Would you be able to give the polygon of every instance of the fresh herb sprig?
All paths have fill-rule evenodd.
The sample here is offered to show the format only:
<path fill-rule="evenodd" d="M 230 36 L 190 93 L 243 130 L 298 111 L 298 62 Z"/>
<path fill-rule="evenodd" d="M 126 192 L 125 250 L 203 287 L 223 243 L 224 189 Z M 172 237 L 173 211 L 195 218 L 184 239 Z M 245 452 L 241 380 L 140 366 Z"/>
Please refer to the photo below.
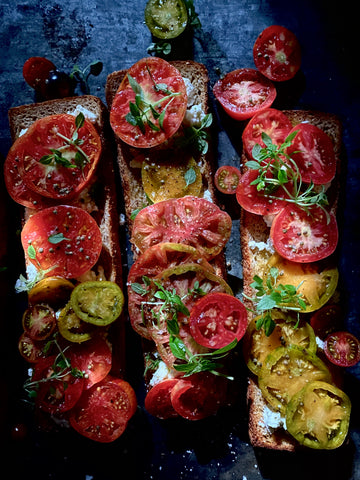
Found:
<path fill-rule="evenodd" d="M 187 317 L 191 314 L 183 301 L 189 295 L 196 297 L 205 295 L 207 293 L 201 289 L 199 282 L 195 282 L 194 287 L 188 291 L 185 298 L 181 298 L 174 289 L 171 291 L 167 290 L 160 282 L 156 281 L 151 282 L 149 278 L 143 277 L 145 288 L 140 284 L 135 283 L 130 286 L 137 293 L 145 296 L 149 292 L 148 288 L 152 283 L 156 288 L 153 294 L 154 300 L 143 302 L 149 305 L 159 305 L 159 300 L 161 307 L 156 311 L 152 311 L 153 318 L 160 326 L 165 320 L 169 338 L 169 346 L 174 357 L 181 362 L 173 364 L 174 369 L 183 373 L 187 376 L 204 371 L 207 371 L 215 375 L 224 375 L 218 371 L 224 366 L 219 361 L 237 346 L 237 338 L 228 345 L 220 349 L 214 351 L 201 353 L 193 353 L 187 348 L 180 335 L 180 328 L 178 320 L 179 312 Z M 227 376 L 227 378 L 232 379 L 232 377 Z"/>
<path fill-rule="evenodd" d="M 20 274 L 19 278 L 15 284 L 15 289 L 16 293 L 27 292 L 31 290 L 35 285 L 37 283 L 45 277 L 47 273 L 48 273 L 55 269 L 58 265 L 55 265 L 47 269 L 42 269 L 40 263 L 37 258 L 36 250 L 33 245 L 30 244 L 28 247 L 27 252 L 29 258 L 37 263 L 36 272 L 31 278 L 27 278 Z"/>
<path fill-rule="evenodd" d="M 60 165 L 69 168 L 79 168 L 83 169 L 87 163 L 90 163 L 90 160 L 86 153 L 82 150 L 81 146 L 84 142 L 84 140 L 79 138 L 78 131 L 84 125 L 85 119 L 84 113 L 80 112 L 75 119 L 75 129 L 71 138 L 65 136 L 59 132 L 55 132 L 57 136 L 64 140 L 64 145 L 56 149 L 50 149 L 51 154 L 42 156 L 39 162 L 45 165 L 49 165 L 53 166 Z M 63 156 L 64 151 L 67 151 L 69 146 L 75 147 L 76 151 L 73 163 Z"/>
<path fill-rule="evenodd" d="M 184 137 L 179 137 L 178 141 L 178 145 L 182 147 L 191 146 L 198 152 L 202 154 L 206 154 L 208 150 L 209 144 L 209 135 L 206 129 L 210 127 L 212 123 L 213 119 L 212 114 L 208 113 L 202 118 L 201 123 L 199 127 L 194 126 L 186 127 L 184 130 Z"/>
<path fill-rule="evenodd" d="M 253 282 L 250 286 L 256 291 L 255 297 L 249 297 L 244 294 L 244 297 L 252 301 L 255 307 L 254 313 L 259 316 L 255 326 L 258 329 L 264 328 L 266 336 L 270 336 L 276 325 L 271 315 L 271 310 L 275 308 L 280 308 L 297 312 L 299 322 L 299 312 L 306 309 L 306 305 L 302 295 L 298 293 L 301 283 L 297 286 L 291 285 L 285 285 L 278 283 L 279 271 L 276 267 L 272 267 L 265 281 L 257 275 L 253 277 Z"/>
<path fill-rule="evenodd" d="M 298 206 L 308 212 L 311 207 L 318 206 L 322 209 L 329 219 L 329 214 L 324 207 L 329 204 L 325 191 L 325 187 L 322 185 L 320 191 L 315 191 L 315 185 L 311 182 L 304 190 L 301 174 L 297 165 L 286 152 L 287 149 L 291 144 L 298 131 L 293 131 L 285 140 L 281 145 L 273 144 L 270 136 L 263 132 L 262 137 L 265 147 L 256 144 L 253 148 L 252 153 L 254 160 L 247 161 L 246 166 L 251 169 L 258 171 L 258 176 L 251 184 L 256 186 L 258 191 L 263 193 L 269 200 L 281 199 Z M 276 196 L 276 191 L 280 186 L 286 195 L 285 198 Z"/>
<path fill-rule="evenodd" d="M 83 69 L 78 65 L 74 65 L 71 73 L 70 74 L 70 78 L 77 82 L 80 86 L 81 91 L 85 94 L 89 94 L 90 92 L 89 79 L 91 75 L 96 77 L 99 76 L 103 69 L 103 63 L 97 60 L 92 62 Z"/>

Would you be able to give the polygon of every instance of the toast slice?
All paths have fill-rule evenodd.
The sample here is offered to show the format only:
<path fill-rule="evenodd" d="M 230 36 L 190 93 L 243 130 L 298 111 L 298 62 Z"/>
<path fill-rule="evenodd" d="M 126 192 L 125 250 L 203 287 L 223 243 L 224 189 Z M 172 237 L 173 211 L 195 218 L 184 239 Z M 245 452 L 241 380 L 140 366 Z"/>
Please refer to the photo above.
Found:
<path fill-rule="evenodd" d="M 249 422 L 248 426 L 250 440 L 253 446 L 277 450 L 293 451 L 300 446 L 286 431 L 281 425 L 277 416 L 267 405 L 258 386 L 255 376 L 250 376 L 248 384 L 247 397 L 249 416 Z M 253 214 L 241 209 L 240 236 L 243 272 L 243 291 L 246 296 L 253 297 L 255 292 L 251 286 L 254 276 L 263 270 L 264 265 L 273 253 L 273 249 L 269 238 L 270 228 L 262 216 Z M 302 122 L 308 122 L 317 126 L 327 133 L 332 140 L 337 161 L 337 173 L 327 193 L 330 203 L 331 210 L 335 213 L 338 205 L 340 186 L 340 164 L 342 144 L 342 128 L 341 123 L 337 116 L 328 113 L 296 110 L 284 111 L 294 126 Z M 242 171 L 245 171 L 247 158 L 243 152 L 241 164 Z M 251 302 L 245 298 L 244 302 L 248 308 L 252 308 Z M 253 319 L 253 314 L 249 312 L 249 322 Z"/>

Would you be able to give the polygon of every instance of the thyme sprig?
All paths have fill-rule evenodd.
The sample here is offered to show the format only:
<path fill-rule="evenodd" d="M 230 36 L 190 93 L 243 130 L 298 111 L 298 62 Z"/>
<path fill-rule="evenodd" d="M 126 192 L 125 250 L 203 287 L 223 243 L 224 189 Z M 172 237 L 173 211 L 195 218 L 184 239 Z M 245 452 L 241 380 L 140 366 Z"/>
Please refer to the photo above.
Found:
<path fill-rule="evenodd" d="M 80 146 L 84 143 L 84 140 L 79 138 L 78 131 L 84 124 L 85 118 L 84 114 L 81 112 L 75 117 L 75 129 L 71 138 L 69 138 L 59 132 L 55 132 L 57 136 L 64 140 L 64 144 L 60 147 L 56 149 L 50 149 L 51 154 L 42 156 L 39 162 L 45 165 L 49 165 L 53 166 L 60 165 L 69 168 L 78 168 L 83 169 L 87 163 L 90 163 L 90 159 Z M 67 151 L 69 146 L 75 147 L 76 151 L 73 163 L 62 154 Z"/>
<path fill-rule="evenodd" d="M 296 163 L 288 154 L 286 150 L 291 144 L 298 131 L 293 131 L 285 140 L 281 145 L 273 144 L 270 136 L 263 132 L 261 137 L 265 145 L 265 148 L 256 143 L 252 151 L 253 160 L 247 162 L 246 166 L 251 169 L 258 171 L 258 176 L 250 185 L 256 185 L 258 191 L 263 193 L 269 200 L 281 199 L 294 204 L 306 211 L 308 214 L 311 207 L 317 206 L 323 209 L 329 221 L 329 213 L 324 207 L 328 205 L 328 200 L 325 192 L 325 188 L 322 184 L 320 191 L 315 191 L 315 186 L 312 181 L 304 188 L 301 173 Z M 280 186 L 287 196 L 283 197 L 276 196 L 276 191 Z"/>
<path fill-rule="evenodd" d="M 210 127 L 212 123 L 213 119 L 212 114 L 208 113 L 202 118 L 201 123 L 199 127 L 191 126 L 184 128 L 184 137 L 179 137 L 178 142 L 178 146 L 182 147 L 191 146 L 198 152 L 202 154 L 206 154 L 208 150 L 209 133 L 205 130 Z"/>
<path fill-rule="evenodd" d="M 244 297 L 252 301 L 255 307 L 253 313 L 259 316 L 256 322 L 256 329 L 264 328 L 266 336 L 270 336 L 276 325 L 271 315 L 271 310 L 275 308 L 280 308 L 296 312 L 298 321 L 295 326 L 296 327 L 300 319 L 299 316 L 300 311 L 306 309 L 306 304 L 303 299 L 303 295 L 298 293 L 302 281 L 298 286 L 278 284 L 279 271 L 276 267 L 272 267 L 265 281 L 256 274 L 253 278 L 253 282 L 250 286 L 256 291 L 255 297 L 250 297 L 244 294 Z"/>
<path fill-rule="evenodd" d="M 79 83 L 81 89 L 84 94 L 89 94 L 90 92 L 89 79 L 91 75 L 95 76 L 99 76 L 103 69 L 103 63 L 97 60 L 92 62 L 83 69 L 79 65 L 75 64 L 69 77 Z"/>

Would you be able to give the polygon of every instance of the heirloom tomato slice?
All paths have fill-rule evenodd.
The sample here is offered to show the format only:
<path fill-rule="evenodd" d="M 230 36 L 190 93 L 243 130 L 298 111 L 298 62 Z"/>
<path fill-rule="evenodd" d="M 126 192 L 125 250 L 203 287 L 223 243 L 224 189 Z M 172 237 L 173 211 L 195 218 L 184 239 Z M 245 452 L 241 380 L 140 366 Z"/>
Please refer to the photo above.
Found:
<path fill-rule="evenodd" d="M 255 317 L 250 323 L 243 338 L 243 347 L 244 357 L 248 367 L 252 372 L 258 375 L 263 364 L 267 356 L 278 347 L 283 346 L 296 345 L 307 350 L 311 353 L 316 353 L 317 347 L 315 334 L 309 323 L 301 319 L 297 325 L 298 320 L 297 316 L 286 313 L 279 310 L 273 309 L 271 313 L 272 320 L 276 323 L 275 327 L 271 334 L 267 336 L 263 328 L 257 328 L 257 322 L 261 317 Z"/>
<path fill-rule="evenodd" d="M 158 418 L 163 419 L 178 417 L 179 415 L 174 409 L 172 405 L 171 398 L 171 392 L 173 388 L 177 383 L 180 379 L 175 378 L 163 380 L 151 387 L 146 396 L 144 404 L 146 410 L 152 415 Z"/>
<path fill-rule="evenodd" d="M 214 349 L 219 349 L 229 344 L 235 339 L 240 340 L 243 336 L 247 327 L 247 310 L 241 301 L 232 295 L 225 293 L 216 292 L 208 294 L 196 301 L 191 310 L 189 322 L 190 326 L 190 332 L 195 341 L 202 346 Z"/>
<path fill-rule="evenodd" d="M 243 147 L 247 157 L 252 160 L 252 152 L 255 145 L 258 144 L 265 149 L 265 145 L 262 139 L 262 134 L 265 133 L 271 138 L 273 144 L 280 146 L 285 140 L 292 129 L 292 125 L 288 117 L 281 111 L 273 108 L 269 108 L 256 114 L 250 119 L 245 128 L 242 135 Z"/>
<path fill-rule="evenodd" d="M 80 400 L 70 413 L 70 424 L 80 434 L 92 440 L 104 443 L 112 442 L 121 436 L 125 430 L 130 419 L 136 411 L 137 407 L 137 399 L 134 391 L 129 383 L 121 379 L 108 375 L 101 382 L 97 383 L 83 393 Z"/>
<path fill-rule="evenodd" d="M 258 178 L 259 174 L 258 170 L 252 169 L 246 171 L 241 177 L 236 192 L 236 198 L 240 206 L 249 212 L 259 215 L 266 215 L 275 214 L 281 211 L 287 204 L 286 200 L 283 199 L 287 197 L 286 191 L 280 186 L 275 190 L 268 194 L 263 190 L 258 190 L 256 182 Z M 265 175 L 269 178 L 272 178 L 272 173 L 270 171 Z"/>
<path fill-rule="evenodd" d="M 253 54 L 254 62 L 258 70 L 266 77 L 274 81 L 284 81 L 292 79 L 301 67 L 301 50 L 299 42 L 293 32 L 282 26 L 276 25 L 272 25 L 262 31 L 256 40 L 253 49 Z"/>
<path fill-rule="evenodd" d="M 186 87 L 180 72 L 172 65 L 163 59 L 155 57 L 147 57 L 140 60 L 128 69 L 115 95 L 110 112 L 110 123 L 116 135 L 127 144 L 140 148 L 149 148 L 160 144 L 175 134 L 183 121 L 187 107 L 187 98 Z"/>
<path fill-rule="evenodd" d="M 32 305 L 39 303 L 44 303 L 49 305 L 56 309 L 67 303 L 74 287 L 74 284 L 69 280 L 59 277 L 46 277 L 35 284 L 35 285 L 28 293 L 29 304 Z"/>
<path fill-rule="evenodd" d="M 228 115 L 237 120 L 244 120 L 253 116 L 254 114 L 264 110 L 272 105 L 276 97 L 276 91 L 275 87 L 269 79 L 264 76 L 257 70 L 248 68 L 244 68 L 230 72 L 216 82 L 213 88 L 214 95 Z"/>
<path fill-rule="evenodd" d="M 25 311 L 22 318 L 22 326 L 29 336 L 35 340 L 45 340 L 54 330 L 56 326 L 56 321 L 55 312 L 49 305 L 43 304 L 36 304 L 28 307 Z"/>
<path fill-rule="evenodd" d="M 334 364 L 343 367 L 352 367 L 360 361 L 360 341 L 352 334 L 346 331 L 340 331 L 331 333 L 325 338 L 324 352 L 327 358 Z"/>
<path fill-rule="evenodd" d="M 294 205 L 288 205 L 277 214 L 271 226 L 270 234 L 275 250 L 283 257 L 294 262 L 305 263 L 314 262 L 325 258 L 329 256 L 335 251 L 338 240 L 338 231 L 337 222 L 335 216 L 332 212 L 326 212 L 320 207 L 312 207 L 308 212 Z"/>
<path fill-rule="evenodd" d="M 43 411 L 53 414 L 65 412 L 71 410 L 77 402 L 82 394 L 84 383 L 84 379 L 81 374 L 77 375 L 74 371 L 71 359 L 67 359 L 68 365 L 65 367 L 63 359 L 56 355 L 52 355 L 38 361 L 35 366 L 31 382 L 37 386 L 36 404 Z"/>
<path fill-rule="evenodd" d="M 57 323 L 58 329 L 63 338 L 71 342 L 78 343 L 86 342 L 92 338 L 93 333 L 94 329 L 92 325 L 82 321 L 75 313 L 72 308 L 70 301 L 65 307 L 61 309 L 57 319 Z"/>
<path fill-rule="evenodd" d="M 200 372 L 178 380 L 176 384 L 172 389 L 170 393 L 172 405 L 176 412 L 185 419 L 192 420 L 198 420 L 214 415 L 224 403 L 226 396 L 226 378 L 217 376 L 207 372 Z"/>
<path fill-rule="evenodd" d="M 132 233 L 132 243 L 142 252 L 154 244 L 165 242 L 171 242 L 187 244 L 196 248 L 208 260 L 219 254 L 226 244 L 230 237 L 232 221 L 229 215 L 213 203 L 205 199 L 191 196 L 163 201 L 146 207 L 139 212 L 135 218 Z"/>
<path fill-rule="evenodd" d="M 329 182 L 335 177 L 336 171 L 336 159 L 332 142 L 329 136 L 317 126 L 307 123 L 302 123 L 295 126 L 290 133 L 298 132 L 292 142 L 291 146 L 287 148 L 287 153 L 297 165 L 300 172 L 302 181 L 306 183 L 321 184 L 325 184 Z"/>
<path fill-rule="evenodd" d="M 315 449 L 332 449 L 337 448 L 342 445 L 347 435 L 349 426 L 351 409 L 351 402 L 348 396 L 340 389 L 326 382 L 320 381 L 314 381 L 306 385 L 291 398 L 286 410 L 286 427 L 290 434 L 301 444 L 307 447 Z"/>
<path fill-rule="evenodd" d="M 281 346 L 272 351 L 265 359 L 258 375 L 259 385 L 264 397 L 275 410 L 280 412 L 284 415 L 286 411 L 286 407 L 293 395 L 300 390 L 308 383 L 315 380 L 331 382 L 332 377 L 326 365 L 316 355 L 311 353 L 303 348 L 296 345 L 290 345 L 286 347 Z"/>
<path fill-rule="evenodd" d="M 162 39 L 170 39 L 178 37 L 186 28 L 188 21 L 188 16 L 186 4 L 183 0 L 169 0 L 165 2 L 157 0 L 148 0 L 145 7 L 145 22 L 153 36 Z"/>
<path fill-rule="evenodd" d="M 100 137 L 92 123 L 85 119 L 82 124 L 77 125 L 78 117 L 68 114 L 59 114 L 41 118 L 35 121 L 22 136 L 15 141 L 12 150 L 12 155 L 18 167 L 18 172 L 22 180 L 30 190 L 44 197 L 60 201 L 68 200 L 79 194 L 89 183 L 100 159 L 102 145 Z"/>
<path fill-rule="evenodd" d="M 241 174 L 237 167 L 227 165 L 223 165 L 217 169 L 214 179 L 216 188 L 222 193 L 227 194 L 233 194 L 235 193 L 240 180 Z"/>
<path fill-rule="evenodd" d="M 67 279 L 78 277 L 92 268 L 98 259 L 102 248 L 102 239 L 100 230 L 94 219 L 82 208 L 60 205 L 39 211 L 30 217 L 24 225 L 21 235 L 21 240 L 27 259 L 37 267 L 45 271 L 52 276 L 61 276 Z"/>

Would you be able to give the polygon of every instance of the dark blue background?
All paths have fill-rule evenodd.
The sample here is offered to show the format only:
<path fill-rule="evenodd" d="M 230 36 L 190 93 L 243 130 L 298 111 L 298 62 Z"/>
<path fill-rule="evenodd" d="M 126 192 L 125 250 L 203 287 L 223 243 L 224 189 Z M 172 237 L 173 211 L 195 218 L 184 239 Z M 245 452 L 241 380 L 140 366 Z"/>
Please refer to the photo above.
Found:
<path fill-rule="evenodd" d="M 19 319 L 3 311 L 2 321 L 9 338 L 2 338 L 6 355 L 3 365 L 6 386 L 1 400 L 8 416 L 2 437 L 8 448 L 7 459 L 11 462 L 14 479 L 26 474 L 28 478 L 111 479 L 130 478 L 186 480 L 191 479 L 247 480 L 304 478 L 325 478 L 351 480 L 360 478 L 359 453 L 359 367 L 352 368 L 346 373 L 345 385 L 354 403 L 350 440 L 339 452 L 308 452 L 294 456 L 273 452 L 255 452 L 248 443 L 244 399 L 245 383 L 234 408 L 221 413 L 218 417 L 194 424 L 174 423 L 164 425 L 148 416 L 140 408 L 123 437 L 112 445 L 97 445 L 78 437 L 72 432 L 38 434 L 30 428 L 25 442 L 10 441 L 6 424 L 29 418 L 21 400 L 22 364 L 18 362 L 16 346 Z M 339 246 L 341 286 L 349 331 L 360 337 L 359 308 L 360 263 L 359 246 L 359 197 L 358 192 L 360 145 L 359 116 L 359 78 L 356 74 L 357 61 L 356 15 L 350 2 L 259 0 L 195 0 L 195 6 L 202 24 L 201 30 L 195 32 L 191 41 L 175 49 L 174 57 L 192 58 L 207 65 L 212 87 L 219 75 L 240 67 L 253 67 L 252 46 L 259 33 L 270 24 L 281 24 L 292 30 L 300 41 L 303 57 L 301 71 L 294 80 L 279 86 L 276 107 L 321 110 L 337 114 L 342 119 L 344 148 L 343 163 L 344 179 L 340 217 L 341 237 Z M 16 3 L 0 0 L 0 76 L 1 105 L 0 136 L 1 157 L 5 157 L 11 144 L 6 111 L 11 107 L 34 101 L 34 93 L 22 79 L 22 66 L 29 56 L 47 56 L 61 69 L 70 72 L 74 64 L 84 67 L 93 60 L 101 60 L 104 64 L 103 74 L 91 80 L 91 92 L 104 100 L 104 88 L 107 74 L 131 65 L 145 55 L 152 38 L 142 18 L 146 0 L 61 1 L 24 0 Z M 213 109 L 219 129 L 217 150 L 219 164 L 238 164 L 241 152 L 239 148 L 240 126 L 226 118 L 214 102 Z M 228 248 L 230 262 L 230 279 L 236 287 L 241 281 L 238 247 L 238 217 L 234 211 L 234 237 Z M 140 400 L 142 396 L 140 349 L 136 340 L 129 331 L 129 361 Z M 11 278 L 3 279 L 3 292 L 13 301 Z M 22 255 L 15 249 L 15 228 L 11 237 L 11 263 Z M 12 216 L 7 208 L 7 220 L 11 224 Z M 1 225 L 1 235 L 6 235 L 6 229 Z M 14 273 L 16 278 L 21 270 Z"/>

